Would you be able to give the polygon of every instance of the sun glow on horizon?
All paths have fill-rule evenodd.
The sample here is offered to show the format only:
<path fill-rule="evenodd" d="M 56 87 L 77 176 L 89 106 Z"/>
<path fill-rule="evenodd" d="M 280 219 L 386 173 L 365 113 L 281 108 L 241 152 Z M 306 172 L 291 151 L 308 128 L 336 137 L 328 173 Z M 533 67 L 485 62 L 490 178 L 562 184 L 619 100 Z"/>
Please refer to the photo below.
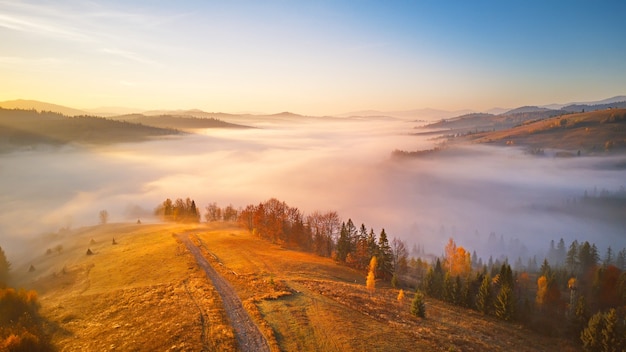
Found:
<path fill-rule="evenodd" d="M 522 7 L 494 2 L 472 7 L 461 2 L 450 5 L 390 3 L 383 6 L 377 3 L 350 1 L 306 4 L 274 1 L 233 3 L 188 1 L 166 4 L 121 1 L 80 3 L 64 1 L 50 3 L 0 1 L 0 33 L 2 37 L 0 61 L 0 100 L 33 99 L 75 107 L 127 106 L 142 109 L 199 109 L 218 112 L 255 111 L 266 113 L 289 111 L 310 115 L 329 115 L 361 110 L 401 111 L 427 107 L 448 110 L 471 109 L 479 111 L 497 107 L 549 104 L 614 96 L 626 91 L 626 48 L 618 45 L 622 31 L 617 16 L 625 10 L 622 2 L 605 3 L 602 11 L 584 3 L 553 3 L 547 7 L 530 3 Z M 593 39 L 585 42 L 586 50 L 579 50 L 580 37 Z M 530 15 L 533 19 L 532 27 L 525 22 Z"/>

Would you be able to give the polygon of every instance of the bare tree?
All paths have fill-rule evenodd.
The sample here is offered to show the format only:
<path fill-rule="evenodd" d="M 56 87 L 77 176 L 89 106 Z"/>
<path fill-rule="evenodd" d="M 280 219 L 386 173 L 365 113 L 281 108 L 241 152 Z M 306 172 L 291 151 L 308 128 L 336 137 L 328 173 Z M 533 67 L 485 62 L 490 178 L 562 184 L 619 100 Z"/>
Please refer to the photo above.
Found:
<path fill-rule="evenodd" d="M 107 210 L 101 210 L 99 213 L 100 224 L 106 224 L 108 221 L 109 215 Z"/>

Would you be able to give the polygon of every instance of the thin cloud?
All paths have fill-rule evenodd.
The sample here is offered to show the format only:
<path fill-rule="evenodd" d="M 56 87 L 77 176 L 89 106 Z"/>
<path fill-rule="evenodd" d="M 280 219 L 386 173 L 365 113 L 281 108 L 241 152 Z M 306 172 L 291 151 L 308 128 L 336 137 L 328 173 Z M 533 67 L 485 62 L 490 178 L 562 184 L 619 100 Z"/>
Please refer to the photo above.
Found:
<path fill-rule="evenodd" d="M 158 62 L 146 58 L 142 56 L 137 53 L 118 49 L 110 48 L 104 48 L 99 50 L 100 52 L 125 59 L 131 61 L 143 64 L 146 64 L 156 66 L 161 66 Z"/>
<path fill-rule="evenodd" d="M 88 37 L 81 33 L 76 29 L 65 27 L 56 23 L 52 23 L 41 18 L 25 16 L 20 14 L 12 14 L 7 15 L 0 15 L 0 27 L 22 32 L 31 33 L 54 37 L 67 40 L 80 41 L 89 41 Z"/>

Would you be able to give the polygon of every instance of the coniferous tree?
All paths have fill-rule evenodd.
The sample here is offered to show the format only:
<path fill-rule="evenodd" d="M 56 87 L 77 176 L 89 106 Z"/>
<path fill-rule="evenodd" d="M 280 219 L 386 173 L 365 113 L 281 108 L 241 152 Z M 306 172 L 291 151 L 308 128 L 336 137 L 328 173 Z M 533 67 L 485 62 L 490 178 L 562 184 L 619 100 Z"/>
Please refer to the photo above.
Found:
<path fill-rule="evenodd" d="M 437 297 L 437 293 L 435 279 L 435 273 L 433 267 L 429 267 L 428 269 L 422 285 L 424 290 L 426 294 L 432 297 Z"/>
<path fill-rule="evenodd" d="M 347 250 L 347 254 L 355 253 L 357 244 L 358 237 L 358 231 L 351 218 L 349 218 L 346 224 L 347 244 L 348 242 Z"/>
<path fill-rule="evenodd" d="M 391 284 L 393 288 L 397 288 L 398 284 L 398 277 L 396 273 L 394 273 L 391 280 Z"/>
<path fill-rule="evenodd" d="M 350 243 L 347 229 L 345 223 L 342 223 L 339 237 L 337 241 L 337 260 L 341 262 L 345 262 L 350 248 Z"/>
<path fill-rule="evenodd" d="M 620 250 L 617 255 L 616 258 L 616 266 L 621 270 L 626 270 L 626 248 Z"/>
<path fill-rule="evenodd" d="M 594 266 L 597 265 L 600 260 L 600 256 L 596 245 L 594 242 L 591 247 L 591 254 L 592 262 Z"/>
<path fill-rule="evenodd" d="M 454 280 L 451 275 L 450 272 L 446 272 L 444 277 L 443 286 L 443 298 L 446 302 L 453 303 L 455 302 L 456 294 L 454 284 Z"/>
<path fill-rule="evenodd" d="M 580 295 L 576 303 L 573 319 L 573 327 L 574 333 L 579 335 L 589 320 L 589 309 L 587 305 L 586 300 L 584 295 Z"/>
<path fill-rule="evenodd" d="M 558 245 L 557 243 L 556 252 L 556 265 L 561 266 L 565 264 L 566 256 L 566 252 L 565 243 L 563 239 L 564 238 L 560 238 Z"/>
<path fill-rule="evenodd" d="M 592 247 L 588 241 L 586 241 L 579 246 L 578 258 L 579 264 L 579 269 L 581 273 L 585 273 L 594 267 L 597 263 Z"/>
<path fill-rule="evenodd" d="M 472 289 L 472 283 L 469 277 L 468 277 L 465 283 L 462 287 L 460 297 L 460 301 L 461 299 L 460 305 L 467 308 L 474 308 L 473 304 Z"/>
<path fill-rule="evenodd" d="M 626 323 L 623 316 L 620 317 L 615 309 L 612 309 L 607 312 L 600 312 L 591 317 L 586 327 L 581 333 L 580 337 L 585 351 L 605 351 L 609 352 L 626 350 Z"/>
<path fill-rule="evenodd" d="M 580 338 L 583 345 L 583 350 L 592 352 L 602 351 L 602 332 L 604 328 L 604 318 L 602 313 L 597 313 L 590 318 L 587 325 L 581 333 Z"/>
<path fill-rule="evenodd" d="M 612 265 L 614 260 L 613 257 L 613 252 L 611 246 L 608 246 L 604 259 L 603 264 L 605 266 Z"/>
<path fill-rule="evenodd" d="M 544 259 L 544 260 L 541 267 L 539 272 L 540 276 L 544 276 L 548 277 L 552 275 L 552 270 L 549 264 L 547 259 Z"/>
<path fill-rule="evenodd" d="M 378 244 L 378 267 L 382 274 L 384 278 L 390 279 L 393 273 L 393 261 L 391 248 L 388 240 L 387 235 L 384 229 L 382 229 L 379 239 Z"/>
<path fill-rule="evenodd" d="M 0 249 L 0 285 L 7 282 L 9 277 L 9 273 L 11 265 L 6 256 L 4 251 L 1 246 Z"/>
<path fill-rule="evenodd" d="M 464 305 L 463 301 L 464 302 L 462 294 L 463 294 L 462 289 L 463 291 L 463 284 L 460 276 L 456 276 L 454 283 L 454 304 L 462 306 Z"/>
<path fill-rule="evenodd" d="M 617 352 L 620 351 L 626 351 L 626 321 L 624 316 L 619 317 L 616 309 L 611 309 L 603 315 L 605 320 L 604 329 L 602 332 L 602 344 L 605 351 Z"/>
<path fill-rule="evenodd" d="M 579 250 L 578 247 L 578 243 L 575 239 L 571 244 L 568 251 L 566 255 L 566 265 L 570 272 L 576 273 L 578 270 L 578 254 Z"/>
<path fill-rule="evenodd" d="M 514 282 L 513 275 L 510 265 L 508 263 L 504 263 L 501 267 L 499 275 L 499 285 L 501 286 L 508 285 L 512 290 L 514 286 Z"/>
<path fill-rule="evenodd" d="M 492 299 L 491 280 L 489 275 L 484 275 L 483 279 L 476 298 L 476 306 L 479 311 L 484 314 L 489 314 L 492 304 Z"/>
<path fill-rule="evenodd" d="M 426 314 L 426 310 L 424 298 L 423 294 L 419 291 L 416 291 L 414 298 L 411 305 L 411 314 L 414 314 L 413 315 L 421 318 L 425 318 Z"/>
<path fill-rule="evenodd" d="M 515 300 L 513 293 L 513 291 L 509 285 L 509 284 L 502 285 L 494 303 L 495 313 L 497 317 L 503 320 L 508 321 L 512 320 L 514 316 Z"/>

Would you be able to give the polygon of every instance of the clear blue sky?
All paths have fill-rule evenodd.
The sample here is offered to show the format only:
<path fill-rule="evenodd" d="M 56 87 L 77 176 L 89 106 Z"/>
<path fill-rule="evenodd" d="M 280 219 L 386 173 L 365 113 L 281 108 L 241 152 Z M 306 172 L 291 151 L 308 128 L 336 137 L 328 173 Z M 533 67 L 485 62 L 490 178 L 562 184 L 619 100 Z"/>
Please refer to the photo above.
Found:
<path fill-rule="evenodd" d="M 192 1 L 8 1 L 0 0 L 0 100 L 23 98 L 41 100 L 75 107 L 122 106 L 142 108 L 199 108 L 210 111 L 290 111 L 308 114 L 331 114 L 363 109 L 400 110 L 429 107 L 449 110 L 467 108 L 476 110 L 597 99 L 626 94 L 626 1 Z"/>

